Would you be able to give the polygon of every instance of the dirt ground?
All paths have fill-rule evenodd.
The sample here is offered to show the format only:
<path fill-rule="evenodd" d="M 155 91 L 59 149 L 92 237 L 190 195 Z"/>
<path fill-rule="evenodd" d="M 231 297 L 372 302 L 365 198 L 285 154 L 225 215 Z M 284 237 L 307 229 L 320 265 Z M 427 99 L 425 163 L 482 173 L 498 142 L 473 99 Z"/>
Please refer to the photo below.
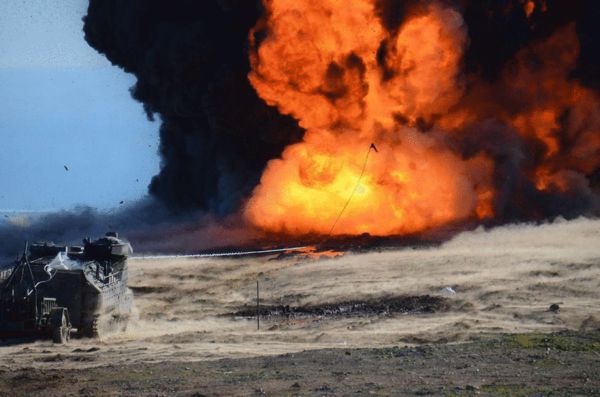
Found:
<path fill-rule="evenodd" d="M 584 334 L 571 333 L 549 334 L 519 334 L 459 344 L 435 344 L 401 348 L 397 347 L 372 349 L 322 349 L 274 356 L 208 361 L 168 361 L 157 363 L 134 363 L 123 366 L 111 364 L 95 367 L 68 370 L 56 369 L 24 369 L 13 371 L 5 369 L 0 372 L 0 391 L 1 395 L 80 396 L 110 395 L 119 396 L 149 395 L 166 396 L 175 395 L 186 396 L 259 395 L 309 396 L 346 395 L 358 396 L 439 395 L 462 396 L 482 395 L 499 396 L 580 396 L 600 395 L 600 379 L 598 372 L 600 361 L 600 331 Z M 81 357 L 102 355 L 102 350 L 97 350 L 68 355 Z M 65 359 L 50 353 L 47 358 L 55 363 Z"/>
<path fill-rule="evenodd" d="M 153 395 L 370 395 L 434 394 L 443 395 L 599 395 L 600 345 L 597 331 L 600 327 L 600 221 L 581 219 L 539 226 L 521 225 L 464 233 L 441 246 L 363 253 L 347 253 L 340 257 L 317 260 L 277 256 L 228 259 L 139 259 L 130 261 L 130 283 L 135 299 L 135 315 L 126 333 L 105 335 L 99 339 L 78 339 L 65 346 L 42 341 L 0 346 L 0 393 L 11 395 Z M 257 278 L 260 283 L 262 320 L 258 331 L 253 313 Z"/>

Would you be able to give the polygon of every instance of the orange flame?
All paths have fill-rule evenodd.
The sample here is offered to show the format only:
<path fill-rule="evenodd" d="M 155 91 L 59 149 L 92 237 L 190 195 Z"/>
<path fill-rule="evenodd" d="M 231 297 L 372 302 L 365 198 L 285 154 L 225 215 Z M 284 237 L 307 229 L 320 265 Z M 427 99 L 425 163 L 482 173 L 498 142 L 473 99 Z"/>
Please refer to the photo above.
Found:
<path fill-rule="evenodd" d="M 529 18 L 537 8 L 538 9 L 542 12 L 546 12 L 547 10 L 547 5 L 546 0 L 521 0 L 525 14 Z"/>
<path fill-rule="evenodd" d="M 394 36 L 389 36 L 376 16 L 371 1 L 355 0 L 342 7 L 337 0 L 316 3 L 309 1 L 271 1 L 266 3 L 271 34 L 258 49 L 250 79 L 260 96 L 283 112 L 295 116 L 307 131 L 302 143 L 287 147 L 280 160 L 271 161 L 246 208 L 246 215 L 251 222 L 267 230 L 295 233 L 328 233 L 356 184 L 362 169 L 366 150 L 374 140 L 382 151 L 373 155 L 345 213 L 333 233 L 338 234 L 400 234 L 418 231 L 479 214 L 486 217 L 490 214 L 488 182 L 491 165 L 483 156 L 465 161 L 441 145 L 435 134 L 425 135 L 410 127 L 399 127 L 394 119 L 402 117 L 414 123 L 418 118 L 430 119 L 435 114 L 444 112 L 460 98 L 461 90 L 457 90 L 461 56 L 466 40 L 461 15 L 450 9 L 432 5 L 427 14 L 414 17 Z M 389 55 L 385 60 L 386 76 L 377 60 L 378 48 L 383 40 L 390 43 Z"/>
<path fill-rule="evenodd" d="M 464 104 L 438 121 L 441 128 L 452 131 L 459 130 L 463 126 L 478 119 L 495 118 L 511 125 L 529 146 L 530 161 L 536 163 L 529 177 L 539 191 L 559 191 L 565 193 L 572 190 L 573 185 L 578 184 L 583 175 L 589 175 L 600 166 L 600 101 L 596 93 L 569 77 L 575 67 L 579 53 L 579 46 L 574 24 L 557 31 L 547 40 L 517 53 L 514 63 L 504 73 L 501 85 L 487 86 L 481 83 L 474 84 L 473 92 L 463 99 Z M 504 103 L 493 101 L 496 97 L 507 98 L 512 102 L 525 104 L 525 109 L 515 113 L 508 112 Z M 535 152 L 541 152 L 540 158 L 535 158 Z"/>
<path fill-rule="evenodd" d="M 284 114 L 292 115 L 306 131 L 303 141 L 287 147 L 279 158 L 269 162 L 259 183 L 245 207 L 244 214 L 251 223 L 267 231 L 294 233 L 394 235 L 412 233 L 467 219 L 483 219 L 495 216 L 494 161 L 482 150 L 467 158 L 457 152 L 447 140 L 453 131 L 490 113 L 514 127 L 519 134 L 541 142 L 546 147 L 544 161 L 531 175 L 540 190 L 546 189 L 558 175 L 553 163 L 563 157 L 557 133 L 563 106 L 574 106 L 573 122 L 589 119 L 599 103 L 592 92 L 568 81 L 567 76 L 577 56 L 577 50 L 564 44 L 578 41 L 572 28 L 562 32 L 536 51 L 543 53 L 555 51 L 553 64 L 538 75 L 523 67 L 506 84 L 507 90 L 532 97 L 544 95 L 547 99 L 523 113 L 511 114 L 495 105 L 475 102 L 473 95 L 495 96 L 483 85 L 465 96 L 465 76 L 461 73 L 462 59 L 468 40 L 462 16 L 455 10 L 434 2 L 410 18 L 395 32 L 386 31 L 376 13 L 373 0 L 264 0 L 267 17 L 254 29 L 268 32 L 263 40 L 256 43 L 254 31 L 250 33 L 252 47 L 250 81 L 261 98 Z M 587 157 L 586 168 L 575 162 L 573 166 L 579 170 L 598 166 L 598 161 L 588 161 L 600 144 L 598 135 L 592 130 L 593 149 L 576 146 L 575 151 Z M 376 143 L 379 152 L 367 152 L 372 141 Z M 563 179 L 553 185 L 569 189 Z M 582 98 L 590 104 L 587 108 L 577 105 Z M 522 52 L 516 59 L 523 63 L 527 54 Z M 531 2 L 525 2 L 526 11 L 532 8 Z M 343 217 L 336 222 L 344 207 Z"/>
<path fill-rule="evenodd" d="M 343 256 L 345 252 L 333 250 L 326 250 L 318 251 L 317 246 L 308 246 L 301 249 L 297 249 L 292 251 L 285 251 L 284 254 L 289 255 L 294 255 L 301 258 L 312 260 L 318 260 L 324 258 L 334 258 Z"/>
<path fill-rule="evenodd" d="M 569 79 L 569 74 L 575 67 L 579 53 L 578 41 L 574 26 L 572 25 L 559 31 L 547 41 L 517 54 L 517 60 L 520 66 L 516 74 L 510 76 L 514 90 L 523 92 L 532 99 L 533 106 L 529 112 L 523 112 L 512 119 L 512 124 L 519 133 L 526 138 L 535 138 L 545 146 L 543 158 L 536 168 L 534 179 L 539 190 L 548 190 L 551 185 L 563 192 L 568 191 L 570 185 L 564 171 L 565 166 L 572 170 L 588 174 L 594 171 L 600 164 L 600 102 L 593 91 L 584 87 L 579 83 Z M 544 59 L 544 68 L 540 70 L 538 66 L 528 67 L 532 59 Z M 560 124 L 566 124 L 565 128 Z"/>

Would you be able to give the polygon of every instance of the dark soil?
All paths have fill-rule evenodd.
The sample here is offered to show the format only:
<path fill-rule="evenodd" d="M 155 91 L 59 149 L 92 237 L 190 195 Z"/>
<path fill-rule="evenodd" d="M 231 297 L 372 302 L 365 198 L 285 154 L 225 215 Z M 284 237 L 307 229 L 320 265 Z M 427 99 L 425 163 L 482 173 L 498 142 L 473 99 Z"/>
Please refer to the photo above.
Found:
<path fill-rule="evenodd" d="M 26 368 L 17 370 L 0 367 L 0 395 L 79 396 L 133 396 L 142 395 L 165 396 L 369 396 L 413 396 L 432 395 L 465 396 L 600 396 L 600 330 L 589 333 L 525 334 L 505 335 L 458 344 L 437 344 L 414 347 L 396 347 L 372 349 L 332 349 L 305 351 L 300 353 L 240 359 L 223 359 L 218 361 L 141 363 L 121 366 L 110 365 L 100 367 L 63 370 Z"/>
<path fill-rule="evenodd" d="M 296 306 L 284 305 L 261 305 L 259 310 L 261 317 L 286 317 L 290 318 L 305 317 L 348 317 L 405 313 L 414 314 L 440 312 L 447 311 L 450 307 L 449 301 L 442 297 L 424 295 L 422 296 L 400 296 L 361 301 L 357 300 L 317 305 Z M 257 310 L 256 306 L 244 306 L 235 312 L 226 314 L 226 316 L 243 317 L 256 317 Z"/>

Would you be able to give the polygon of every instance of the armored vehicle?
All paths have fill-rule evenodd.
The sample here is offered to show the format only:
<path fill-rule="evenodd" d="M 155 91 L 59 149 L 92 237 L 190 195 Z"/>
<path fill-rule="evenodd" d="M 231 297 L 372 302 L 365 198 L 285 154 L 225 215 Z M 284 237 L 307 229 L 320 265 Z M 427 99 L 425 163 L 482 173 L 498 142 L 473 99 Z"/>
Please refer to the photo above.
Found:
<path fill-rule="evenodd" d="M 50 337 L 57 343 L 63 343 L 69 340 L 72 333 L 78 336 L 94 337 L 107 330 L 125 330 L 132 305 L 132 295 L 127 286 L 128 280 L 127 258 L 132 252 L 130 244 L 118 238 L 117 233 L 109 232 L 103 237 L 91 242 L 90 238 L 83 239 L 83 246 L 59 246 L 49 242 L 26 245 L 23 255 L 7 270 L 0 273 L 0 338 L 29 337 Z"/>

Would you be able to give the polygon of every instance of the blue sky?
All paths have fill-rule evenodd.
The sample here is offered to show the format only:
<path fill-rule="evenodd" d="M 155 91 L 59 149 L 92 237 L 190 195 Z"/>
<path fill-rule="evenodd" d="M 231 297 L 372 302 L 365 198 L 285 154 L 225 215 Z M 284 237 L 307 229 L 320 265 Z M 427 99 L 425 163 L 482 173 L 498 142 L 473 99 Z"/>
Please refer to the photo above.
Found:
<path fill-rule="evenodd" d="M 121 200 L 129 202 L 145 196 L 150 178 L 158 172 L 159 160 L 157 152 L 159 123 L 147 121 L 141 105 L 130 97 L 129 90 L 136 79 L 110 64 L 104 57 L 88 46 L 83 37 L 81 18 L 86 14 L 87 0 L 2 0 L 0 4 L 0 211 L 17 210 L 36 211 L 73 208 L 78 205 L 88 205 L 103 209 L 118 207 Z"/>

